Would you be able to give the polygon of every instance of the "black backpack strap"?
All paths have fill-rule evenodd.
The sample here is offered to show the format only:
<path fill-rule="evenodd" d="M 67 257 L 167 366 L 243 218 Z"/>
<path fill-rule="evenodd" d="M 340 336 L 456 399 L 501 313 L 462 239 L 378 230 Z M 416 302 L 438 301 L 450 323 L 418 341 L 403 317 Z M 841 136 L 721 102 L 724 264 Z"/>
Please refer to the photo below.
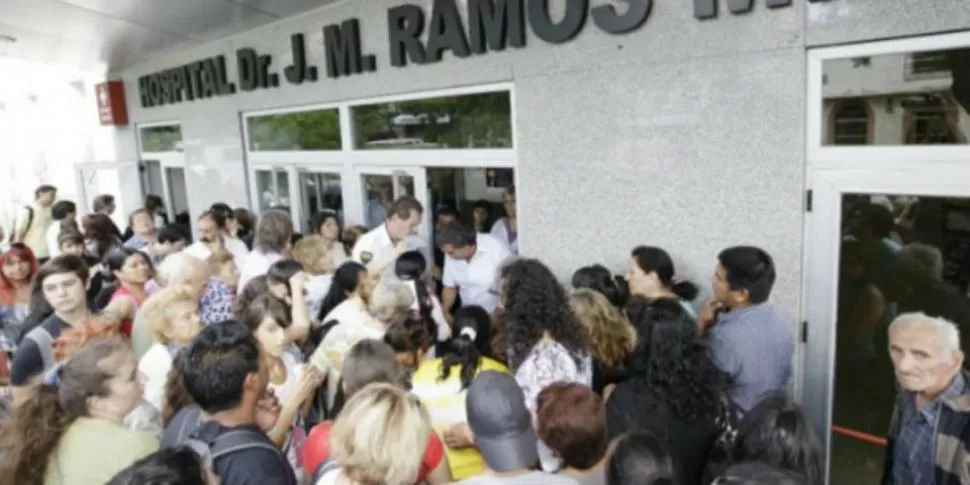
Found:
<path fill-rule="evenodd" d="M 180 444 L 188 440 L 192 433 L 198 428 L 201 423 L 201 409 L 195 405 L 191 405 L 185 409 L 183 418 L 180 424 L 176 442 Z"/>
<path fill-rule="evenodd" d="M 267 442 L 267 438 L 265 434 L 251 430 L 233 430 L 219 435 L 211 445 L 211 454 L 213 461 L 221 457 L 241 451 L 250 449 L 261 448 L 271 451 L 277 454 L 281 454 L 279 448 Z"/>

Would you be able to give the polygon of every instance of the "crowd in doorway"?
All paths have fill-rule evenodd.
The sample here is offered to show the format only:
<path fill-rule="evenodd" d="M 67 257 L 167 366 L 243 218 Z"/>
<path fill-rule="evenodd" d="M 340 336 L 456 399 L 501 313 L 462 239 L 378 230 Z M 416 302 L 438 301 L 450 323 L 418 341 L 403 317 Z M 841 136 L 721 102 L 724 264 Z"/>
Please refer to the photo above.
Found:
<path fill-rule="evenodd" d="M 286 207 L 271 208 L 257 216 L 217 203 L 195 220 L 196 233 L 165 220 L 156 201 L 130 214 L 130 237 L 112 223 L 113 200 L 102 195 L 78 224 L 75 204 L 56 200 L 56 189 L 43 186 L 0 260 L 1 339 L 9 392 L 0 403 L 0 485 L 206 484 L 239 485 L 443 485 L 593 485 L 824 484 L 824 450 L 802 410 L 788 398 L 794 354 L 793 320 L 770 301 L 778 269 L 769 253 L 755 246 L 731 246 L 712 256 L 709 301 L 698 301 L 699 284 L 681 278 L 667 249 L 646 245 L 630 249 L 623 277 L 596 263 L 577 269 L 565 286 L 541 260 L 517 255 L 514 188 L 507 191 L 509 222 L 488 234 L 447 208 L 436 212 L 434 242 L 416 236 L 425 209 L 414 197 L 395 198 L 376 228 L 346 227 L 336 211 L 313 214 L 308 232 L 298 235 Z M 902 392 L 891 436 L 885 484 L 965 484 L 970 407 L 958 327 L 945 317 L 903 311 L 882 329 Z"/>

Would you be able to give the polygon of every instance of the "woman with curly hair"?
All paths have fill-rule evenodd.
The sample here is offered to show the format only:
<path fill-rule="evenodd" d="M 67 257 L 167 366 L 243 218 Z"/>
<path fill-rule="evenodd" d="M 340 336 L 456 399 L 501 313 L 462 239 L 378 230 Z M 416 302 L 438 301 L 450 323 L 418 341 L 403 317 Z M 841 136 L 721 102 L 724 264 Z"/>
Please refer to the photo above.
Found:
<path fill-rule="evenodd" d="M 575 382 L 587 385 L 592 384 L 592 365 L 588 332 L 570 307 L 565 290 L 548 267 L 536 259 L 519 259 L 504 267 L 500 274 L 500 308 L 497 315 L 498 325 L 502 328 L 506 344 L 509 367 L 516 375 L 516 379 L 525 392 L 526 403 L 530 410 L 534 410 L 537 396 L 542 389 L 554 382 Z"/>
<path fill-rule="evenodd" d="M 631 431 L 644 430 L 653 432 L 668 444 L 678 466 L 678 475 L 683 485 L 698 485 L 710 451 L 719 433 L 717 422 L 723 411 L 723 393 L 727 378 L 715 365 L 704 346 L 696 340 L 696 326 L 681 304 L 677 300 L 664 298 L 653 300 L 637 298 L 628 307 L 630 319 L 637 333 L 637 340 L 629 365 L 629 379 L 617 385 L 606 404 L 608 436 L 612 439 Z"/>
<path fill-rule="evenodd" d="M 573 291 L 569 296 L 569 302 L 573 311 L 589 333 L 593 366 L 592 389 L 599 395 L 604 396 L 604 389 L 622 381 L 626 375 L 626 362 L 635 343 L 636 335 L 625 314 L 612 304 L 603 294 L 591 289 L 584 288 Z"/>

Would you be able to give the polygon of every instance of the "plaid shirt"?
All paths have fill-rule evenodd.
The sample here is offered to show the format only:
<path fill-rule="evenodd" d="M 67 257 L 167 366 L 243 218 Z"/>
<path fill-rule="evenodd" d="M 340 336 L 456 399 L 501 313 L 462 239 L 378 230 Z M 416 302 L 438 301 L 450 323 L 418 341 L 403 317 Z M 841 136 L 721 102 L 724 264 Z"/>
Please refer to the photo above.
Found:
<path fill-rule="evenodd" d="M 953 382 L 936 400 L 920 409 L 916 408 L 916 397 L 914 393 L 903 391 L 900 401 L 900 426 L 893 452 L 892 485 L 921 485 L 934 483 L 937 426 L 942 409 L 944 400 L 954 398 L 965 392 L 965 381 L 962 373 L 958 373 Z"/>

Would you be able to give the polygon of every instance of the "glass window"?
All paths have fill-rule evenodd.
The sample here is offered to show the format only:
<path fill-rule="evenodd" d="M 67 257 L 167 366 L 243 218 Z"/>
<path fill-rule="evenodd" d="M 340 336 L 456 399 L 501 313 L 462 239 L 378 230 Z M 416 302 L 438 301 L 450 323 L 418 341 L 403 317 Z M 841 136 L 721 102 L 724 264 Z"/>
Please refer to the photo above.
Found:
<path fill-rule="evenodd" d="M 246 118 L 250 150 L 255 151 L 341 150 L 341 140 L 339 114 L 338 109 L 326 109 Z"/>
<path fill-rule="evenodd" d="M 889 351 L 888 325 L 898 316 L 905 313 L 920 312 L 949 319 L 961 330 L 962 348 L 967 349 L 970 306 L 970 199 L 888 194 L 845 194 L 842 200 L 843 240 L 840 251 L 832 429 L 830 484 L 877 484 L 882 474 L 887 442 L 886 436 L 899 386 Z"/>
<path fill-rule="evenodd" d="M 368 229 L 372 229 L 378 226 L 384 222 L 387 216 L 387 211 L 394 199 L 394 184 L 393 177 L 389 175 L 382 175 L 366 174 L 361 176 L 364 190 L 365 204 L 365 225 Z"/>
<path fill-rule="evenodd" d="M 823 112 L 831 114 L 823 118 L 824 144 L 829 145 L 860 145 L 967 144 L 970 136 L 970 47 L 945 50 L 888 54 L 879 56 L 833 59 L 823 61 Z M 866 131 L 863 131 L 863 117 L 860 107 L 868 106 Z"/>
<path fill-rule="evenodd" d="M 508 148 L 512 147 L 510 92 L 493 92 L 450 97 L 433 98 L 354 107 L 352 113 L 354 123 L 355 147 L 365 149 L 459 149 Z"/>
<path fill-rule="evenodd" d="M 258 200 L 259 208 L 260 213 L 261 212 L 276 206 L 290 207 L 290 195 L 288 175 L 286 169 L 278 169 L 274 170 L 255 170 L 256 182 L 256 190 L 259 195 Z"/>
<path fill-rule="evenodd" d="M 344 218 L 341 179 L 340 174 L 332 173 L 302 172 L 299 177 L 303 200 L 303 206 L 306 219 L 303 230 L 308 234 L 311 230 L 309 223 L 310 217 L 324 210 L 334 210 L 342 222 Z"/>
<path fill-rule="evenodd" d="M 141 144 L 141 148 L 142 152 L 162 152 L 175 151 L 182 138 L 180 125 L 168 125 L 164 126 L 159 126 L 140 128 Z"/>
<path fill-rule="evenodd" d="M 868 144 L 870 124 L 870 118 L 868 108 L 864 102 L 853 101 L 836 105 L 832 113 L 833 121 L 832 126 L 833 130 L 832 137 L 835 145 L 864 145 Z"/>

